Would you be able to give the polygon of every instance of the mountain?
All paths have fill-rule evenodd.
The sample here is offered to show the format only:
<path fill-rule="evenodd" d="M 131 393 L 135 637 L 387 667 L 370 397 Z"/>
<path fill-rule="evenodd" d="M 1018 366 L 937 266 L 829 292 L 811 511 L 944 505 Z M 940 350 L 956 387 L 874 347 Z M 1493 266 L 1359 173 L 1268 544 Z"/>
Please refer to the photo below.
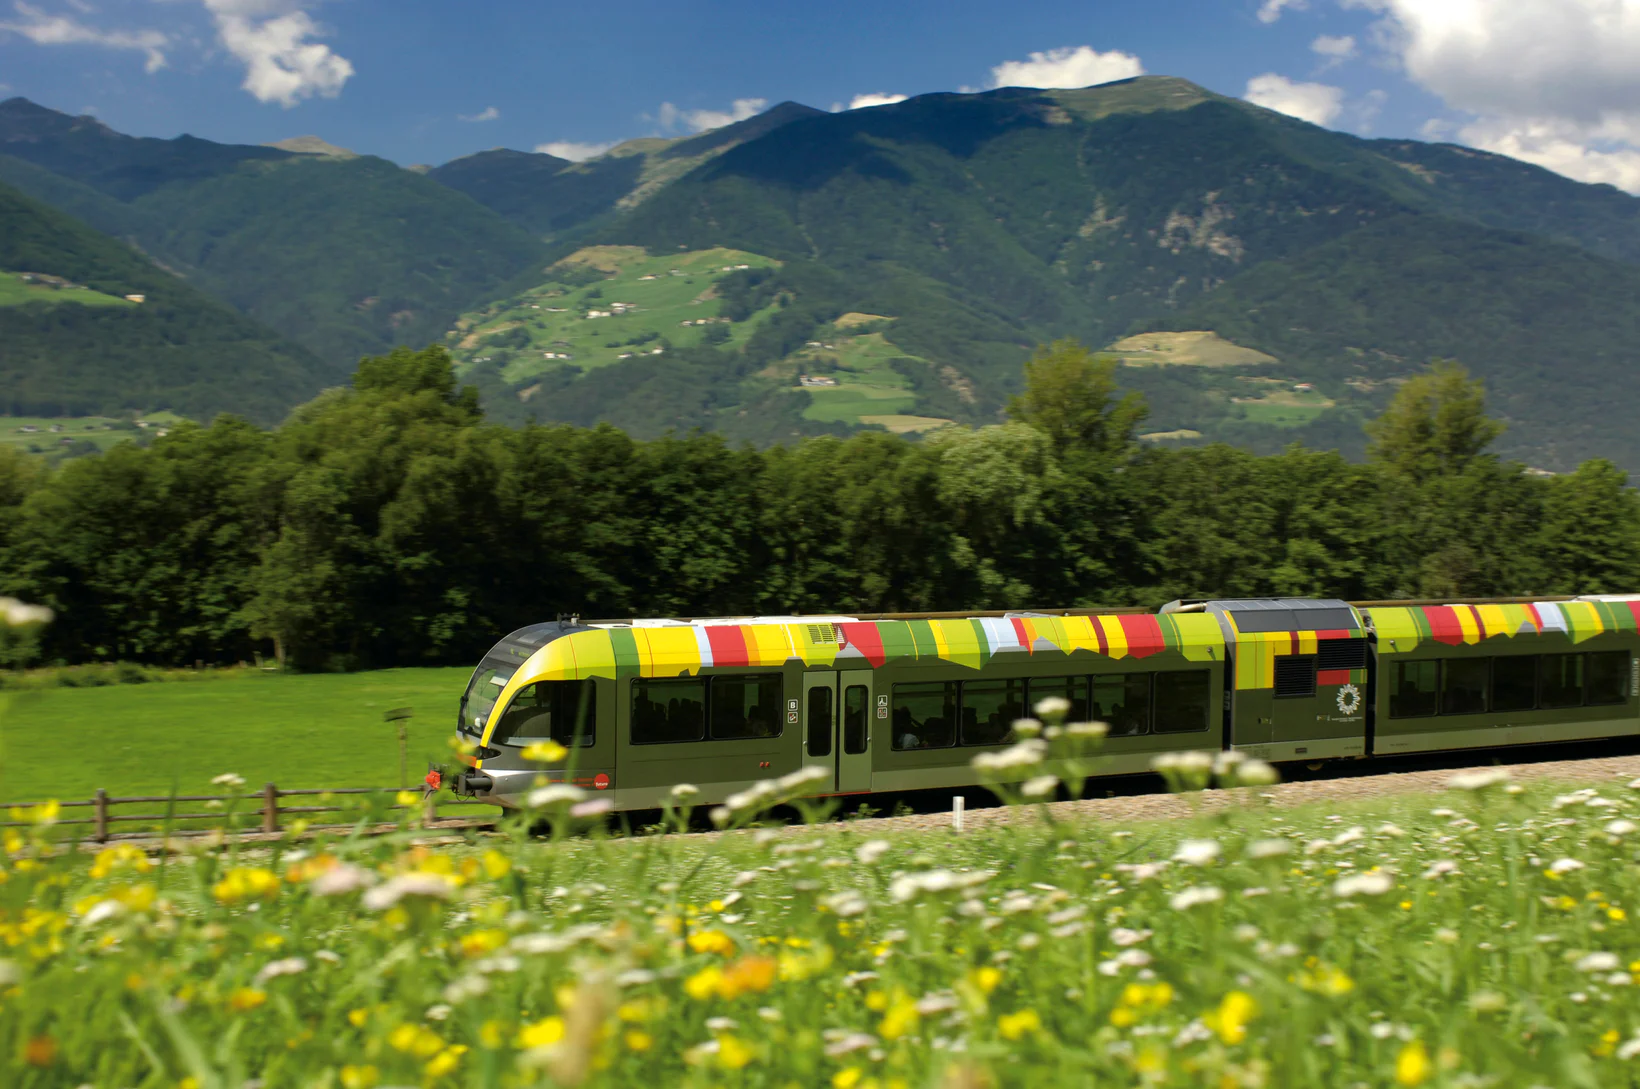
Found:
<path fill-rule="evenodd" d="M 586 228 L 619 211 L 633 207 L 701 164 L 734 147 L 759 138 L 795 120 L 823 113 L 794 102 L 784 102 L 754 117 L 691 137 L 672 139 L 645 138 L 628 141 L 591 160 L 576 164 L 547 154 L 495 149 L 454 160 L 428 172 L 428 177 L 468 195 L 512 221 L 544 237 L 555 238 Z"/>
<path fill-rule="evenodd" d="M 88 117 L 74 118 L 17 98 L 0 103 L 0 179 L 140 248 L 168 269 L 309 349 L 337 368 L 349 367 L 361 355 L 439 338 L 463 309 L 495 292 L 542 256 L 544 247 L 528 232 L 447 186 L 373 156 L 354 156 L 308 137 L 285 142 L 286 147 L 225 145 L 184 135 L 173 140 L 127 137 Z"/>
<path fill-rule="evenodd" d="M 0 183 L 0 378 L 0 414 L 42 416 L 104 414 L 167 409 L 202 420 L 228 410 L 263 424 L 277 423 L 291 407 L 341 378 L 312 354 L 167 273 L 127 246 Z"/>
<path fill-rule="evenodd" d="M 1544 268 L 1575 283 L 1625 285 L 1640 250 L 1640 202 L 1609 187 L 1581 185 L 1526 164 L 1453 147 L 1361 139 L 1319 128 L 1164 76 L 1083 89 L 926 95 L 893 105 L 834 114 L 810 112 L 721 151 L 592 232 L 585 241 L 668 254 L 724 247 L 780 261 L 781 268 L 757 290 L 786 298 L 784 334 L 749 338 L 726 365 L 744 370 L 743 396 L 763 396 L 762 380 L 797 385 L 805 344 L 826 341 L 840 315 L 860 312 L 893 320 L 883 337 L 909 361 L 895 368 L 917 396 L 913 416 L 961 401 L 968 420 L 994 419 L 1033 343 L 1069 334 L 1100 347 L 1145 330 L 1207 332 L 1274 357 L 1274 364 L 1176 365 L 1159 356 L 1127 358 L 1123 380 L 1151 395 L 1163 437 L 1223 437 L 1267 447 L 1294 436 L 1352 436 L 1401 379 L 1437 356 L 1455 357 L 1492 382 L 1514 422 L 1501 449 L 1553 469 L 1599 453 L 1640 470 L 1640 440 L 1608 426 L 1567 430 L 1572 418 L 1597 419 L 1608 403 L 1599 389 L 1626 389 L 1640 356 L 1631 332 L 1639 303 L 1623 291 L 1545 292 Z M 1441 269 L 1444 291 L 1402 290 L 1396 269 Z M 620 414 L 621 384 L 600 368 L 610 416 Z M 1255 321 L 1236 306 L 1254 298 L 1271 316 Z M 832 392 L 808 389 L 810 421 Z M 546 419 L 561 395 L 529 402 Z M 864 397 L 870 385 L 845 374 L 842 383 Z M 1295 291 L 1301 277 L 1324 272 L 1307 291 Z M 1555 337 L 1524 335 L 1552 325 Z"/>

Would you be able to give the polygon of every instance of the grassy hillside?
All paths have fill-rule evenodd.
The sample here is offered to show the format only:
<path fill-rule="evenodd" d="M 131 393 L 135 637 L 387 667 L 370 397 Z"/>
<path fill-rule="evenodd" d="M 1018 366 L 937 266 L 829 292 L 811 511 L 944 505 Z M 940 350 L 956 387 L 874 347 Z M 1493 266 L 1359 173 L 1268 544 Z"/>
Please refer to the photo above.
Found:
<path fill-rule="evenodd" d="M 85 288 L 46 290 L 47 299 L 29 298 L 35 288 L 12 275 L 0 291 L 23 292 L 26 298 L 0 308 L 0 414 L 52 416 L 119 413 L 167 408 L 200 419 L 228 410 L 265 424 L 279 421 L 290 405 L 306 400 L 335 377 L 316 357 L 163 271 L 126 246 L 0 184 L 0 271 L 46 274 Z M 146 296 L 141 305 L 125 302 L 127 293 Z M 105 304 L 86 305 L 92 293 L 109 299 Z"/>
<path fill-rule="evenodd" d="M 42 201 L 61 207 L 108 233 L 132 242 L 190 282 L 312 350 L 342 374 L 363 354 L 436 339 L 467 306 L 494 293 L 544 253 L 531 234 L 451 188 L 377 158 L 298 154 L 275 148 L 222 145 L 185 136 L 170 141 L 126 137 L 89 118 L 71 118 L 17 98 L 0 104 L 0 177 Z"/>

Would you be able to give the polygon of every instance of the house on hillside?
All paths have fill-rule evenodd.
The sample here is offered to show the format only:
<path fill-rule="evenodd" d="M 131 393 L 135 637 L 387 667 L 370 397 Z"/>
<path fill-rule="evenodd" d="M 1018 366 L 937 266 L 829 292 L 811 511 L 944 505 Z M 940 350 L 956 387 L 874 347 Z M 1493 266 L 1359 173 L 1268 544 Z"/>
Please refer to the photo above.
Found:
<path fill-rule="evenodd" d="M 133 303 L 140 304 L 144 303 L 146 298 L 145 294 L 137 293 L 123 295 L 125 300 Z"/>
<path fill-rule="evenodd" d="M 834 387 L 839 384 L 834 377 L 827 375 L 799 375 L 800 385 L 807 387 Z"/>

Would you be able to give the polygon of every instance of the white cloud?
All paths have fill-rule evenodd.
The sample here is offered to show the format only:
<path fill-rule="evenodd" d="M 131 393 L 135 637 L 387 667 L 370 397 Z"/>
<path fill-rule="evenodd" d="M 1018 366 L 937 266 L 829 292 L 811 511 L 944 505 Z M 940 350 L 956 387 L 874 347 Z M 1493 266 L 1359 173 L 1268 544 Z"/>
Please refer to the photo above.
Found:
<path fill-rule="evenodd" d="M 112 49 L 139 51 L 145 54 L 145 70 L 151 74 L 166 66 L 164 48 L 170 43 L 166 35 L 156 30 L 105 30 L 87 25 L 67 16 L 50 14 L 25 2 L 19 0 L 13 5 L 19 19 L 12 21 L 0 21 L 0 32 L 16 34 L 40 45 L 89 45 Z"/>
<path fill-rule="evenodd" d="M 1354 57 L 1357 51 L 1356 40 L 1352 35 L 1338 36 L 1320 35 L 1311 44 L 1311 50 L 1317 54 L 1335 61 L 1342 61 Z"/>
<path fill-rule="evenodd" d="M 1265 0 L 1257 14 L 1259 21 L 1268 24 L 1278 21 L 1284 9 L 1305 10 L 1308 6 L 1307 0 Z"/>
<path fill-rule="evenodd" d="M 501 111 L 493 105 L 487 107 L 479 113 L 472 115 L 457 115 L 461 121 L 472 123 L 478 123 L 496 120 L 501 117 Z"/>
<path fill-rule="evenodd" d="M 614 142 L 595 143 L 591 142 L 555 141 L 538 145 L 534 148 L 535 152 L 554 156 L 576 162 L 584 161 L 598 156 L 615 146 Z"/>
<path fill-rule="evenodd" d="M 242 87 L 260 102 L 276 102 L 288 109 L 313 96 L 336 97 L 354 72 L 353 65 L 321 42 L 313 41 L 323 31 L 307 12 L 289 0 L 202 0 L 215 22 L 221 44 L 247 68 Z"/>
<path fill-rule="evenodd" d="M 1100 53 L 1088 45 L 1030 53 L 1026 61 L 1005 61 L 991 69 L 991 84 L 992 88 L 1009 87 L 1050 88 L 1068 89 L 1085 87 L 1144 75 L 1145 70 L 1139 58 L 1131 54 L 1119 51 Z"/>
<path fill-rule="evenodd" d="M 846 108 L 850 110 L 893 104 L 907 100 L 908 95 L 896 93 L 874 92 L 855 95 L 849 102 Z"/>
<path fill-rule="evenodd" d="M 701 132 L 717 128 L 748 119 L 762 112 L 769 102 L 766 98 L 742 98 L 734 100 L 729 111 L 701 109 L 688 110 L 680 108 L 669 102 L 663 102 L 658 112 L 658 121 L 663 128 L 673 130 L 682 125 L 695 132 Z"/>
<path fill-rule="evenodd" d="M 1470 118 L 1459 130 L 1458 138 L 1472 145 L 1530 161 L 1580 180 L 1610 183 L 1640 193 L 1640 0 L 1339 0 L 1345 5 L 1379 12 L 1378 36 L 1412 80 Z"/>
<path fill-rule="evenodd" d="M 1249 80 L 1243 98 L 1257 105 L 1319 125 L 1324 125 L 1336 118 L 1343 108 L 1343 93 L 1341 88 L 1317 83 L 1296 82 L 1274 73 L 1266 73 Z"/>
<path fill-rule="evenodd" d="M 1388 97 L 1387 93 L 1379 88 L 1368 92 L 1353 104 L 1352 110 L 1356 119 L 1355 123 L 1356 131 L 1364 136 L 1370 133 Z"/>

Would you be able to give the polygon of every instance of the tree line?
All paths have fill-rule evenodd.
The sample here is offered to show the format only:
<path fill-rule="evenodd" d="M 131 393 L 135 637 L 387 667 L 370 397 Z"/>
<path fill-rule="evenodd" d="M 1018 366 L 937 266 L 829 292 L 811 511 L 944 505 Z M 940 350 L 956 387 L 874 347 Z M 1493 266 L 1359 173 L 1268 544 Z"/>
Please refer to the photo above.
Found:
<path fill-rule="evenodd" d="M 1065 341 L 1037 351 L 1005 424 L 939 431 L 919 442 L 871 430 L 756 451 L 701 432 L 637 441 L 611 426 L 500 426 L 485 422 L 474 391 L 458 387 L 442 347 L 363 359 L 350 388 L 327 391 L 270 432 L 230 416 L 54 467 L 0 450 L 0 592 L 52 607 L 58 617 L 30 654 L 47 661 L 229 662 L 272 653 L 303 670 L 471 662 L 504 631 L 564 613 L 588 618 L 1023 608 L 1097 604 L 1154 606 L 1181 596 L 1317 595 L 1364 599 L 1640 591 L 1640 503 L 1622 471 L 1601 460 L 1549 478 L 1486 452 L 1501 427 L 1485 415 L 1482 386 L 1453 364 L 1408 380 L 1384 414 L 1370 424 L 1367 462 L 1296 446 L 1266 457 L 1222 445 L 1162 450 L 1135 438 L 1147 409 L 1138 394 L 1120 394 L 1112 362 Z"/>

